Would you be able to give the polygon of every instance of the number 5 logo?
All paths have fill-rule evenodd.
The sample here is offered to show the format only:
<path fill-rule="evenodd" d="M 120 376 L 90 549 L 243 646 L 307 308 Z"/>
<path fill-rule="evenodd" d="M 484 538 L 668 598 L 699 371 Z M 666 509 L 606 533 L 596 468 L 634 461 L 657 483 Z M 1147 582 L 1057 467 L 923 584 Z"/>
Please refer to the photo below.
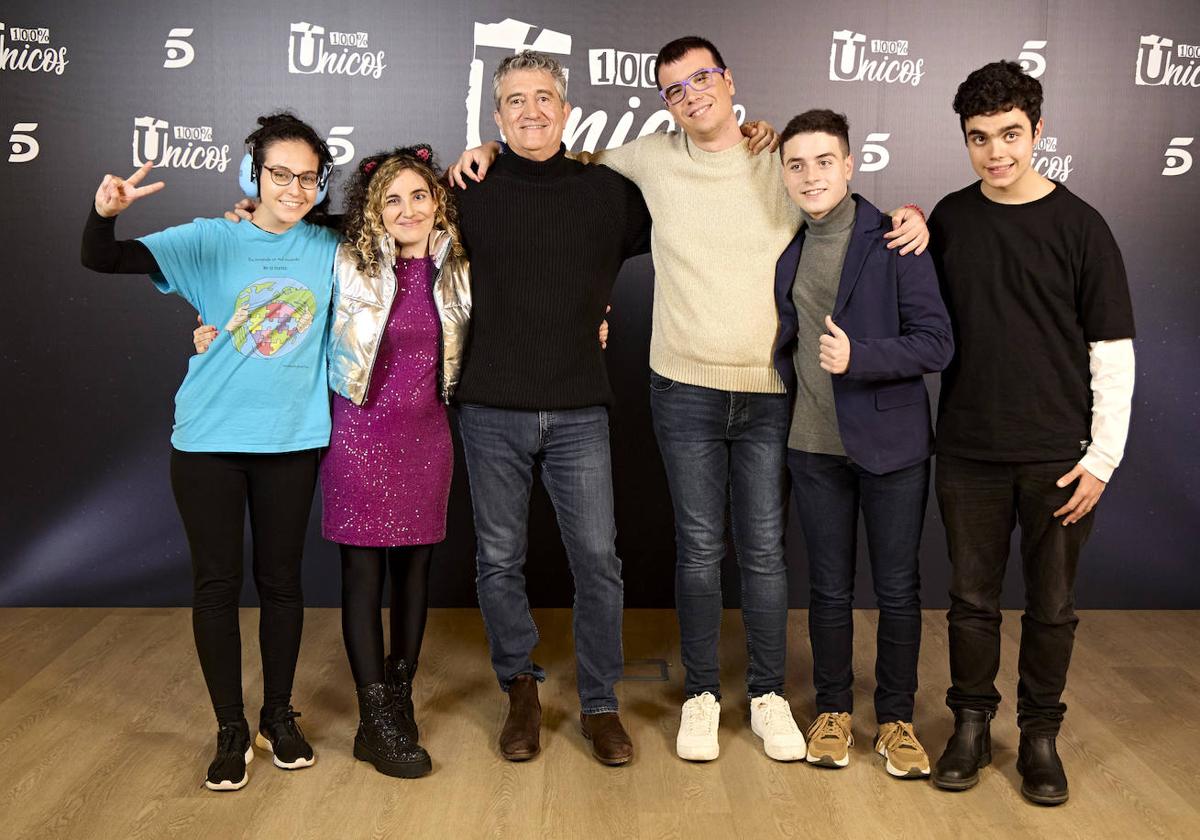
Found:
<path fill-rule="evenodd" d="M 190 28 L 174 28 L 169 31 L 164 47 L 167 52 L 163 68 L 176 69 L 188 66 L 192 63 L 195 57 L 195 51 L 191 44 L 185 39 L 191 36 L 194 30 Z"/>
<path fill-rule="evenodd" d="M 1041 78 L 1047 67 L 1045 57 L 1039 52 L 1047 47 L 1047 41 L 1031 40 L 1025 42 L 1018 57 L 1023 71 L 1032 78 Z"/>
<path fill-rule="evenodd" d="M 13 126 L 13 132 L 10 137 L 11 153 L 7 162 L 16 163 L 25 163 L 33 160 L 38 156 L 40 149 L 38 141 L 29 133 L 37 129 L 38 123 L 18 123 Z"/>
<path fill-rule="evenodd" d="M 1165 152 L 1166 165 L 1162 171 L 1162 175 L 1169 176 L 1182 175 L 1191 169 L 1193 162 L 1193 156 L 1185 147 L 1193 143 L 1194 137 L 1174 137 Z"/>
<path fill-rule="evenodd" d="M 326 141 L 332 156 L 332 162 L 336 165 L 341 165 L 347 163 L 354 157 L 355 149 L 353 143 L 347 138 L 354 130 L 354 126 L 333 126 L 330 130 L 330 134 Z"/>
<path fill-rule="evenodd" d="M 871 133 L 866 136 L 861 152 L 861 162 L 859 168 L 859 172 L 876 172 L 884 169 L 890 161 L 889 151 L 881 144 L 890 138 L 890 133 Z"/>

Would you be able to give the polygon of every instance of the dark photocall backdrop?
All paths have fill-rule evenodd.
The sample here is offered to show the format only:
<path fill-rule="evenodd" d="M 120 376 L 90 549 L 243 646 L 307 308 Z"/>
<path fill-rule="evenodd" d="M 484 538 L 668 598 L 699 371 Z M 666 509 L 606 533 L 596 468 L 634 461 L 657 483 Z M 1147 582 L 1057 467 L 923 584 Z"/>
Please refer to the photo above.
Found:
<path fill-rule="evenodd" d="M 257 114 L 288 106 L 327 135 L 340 168 L 383 147 L 427 140 L 447 164 L 467 145 L 495 137 L 489 79 L 499 59 L 527 45 L 556 54 L 570 70 L 571 149 L 605 147 L 669 125 L 654 88 L 653 55 L 670 38 L 697 31 L 716 41 L 733 72 L 739 109 L 780 126 L 801 109 L 828 105 L 849 115 L 858 168 L 853 187 L 884 208 L 914 201 L 930 210 L 941 196 L 974 180 L 950 103 L 957 84 L 976 66 L 1003 57 L 1021 60 L 1045 85 L 1045 133 L 1035 157 L 1038 170 L 1063 182 L 1104 214 L 1125 254 L 1137 320 L 1137 385 L 1126 459 L 1105 494 L 1078 578 L 1083 607 L 1200 608 L 1197 418 L 1200 315 L 1197 292 L 1200 125 L 1200 6 L 1191 0 L 1003 0 L 943 2 L 757 0 L 732 7 L 724 2 L 565 4 L 549 0 L 434 2 L 184 2 L 39 3 L 8 0 L 0 14 L 0 129 L 11 136 L 0 154 L 5 322 L 0 341 L 5 400 L 0 605 L 179 605 L 191 599 L 187 547 L 167 482 L 173 394 L 186 368 L 194 313 L 181 299 L 158 295 L 144 277 L 92 275 L 78 264 L 80 230 L 99 179 L 153 159 L 167 188 L 121 216 L 119 234 L 129 237 L 225 210 L 237 198 L 236 167 Z M 618 400 L 612 419 L 619 548 L 631 608 L 673 604 L 672 511 L 648 414 L 647 365 L 653 274 L 649 257 L 626 265 L 614 295 L 608 360 Z M 435 554 L 432 601 L 441 606 L 474 604 L 474 545 L 465 469 L 457 460 L 447 540 Z M 551 507 L 539 490 L 530 515 L 529 588 L 535 605 L 569 605 L 572 588 Z M 306 597 L 311 605 L 336 605 L 339 595 L 337 550 L 319 537 L 319 501 L 315 503 L 305 562 Z M 925 606 L 946 605 L 947 562 L 941 523 L 931 500 L 922 554 Z M 807 605 L 806 560 L 794 516 L 788 541 L 793 606 Z M 739 604 L 737 568 L 731 555 L 724 574 L 728 605 Z M 1013 555 L 1006 604 L 1020 605 L 1019 564 Z M 860 565 L 860 604 L 872 604 L 864 543 Z"/>

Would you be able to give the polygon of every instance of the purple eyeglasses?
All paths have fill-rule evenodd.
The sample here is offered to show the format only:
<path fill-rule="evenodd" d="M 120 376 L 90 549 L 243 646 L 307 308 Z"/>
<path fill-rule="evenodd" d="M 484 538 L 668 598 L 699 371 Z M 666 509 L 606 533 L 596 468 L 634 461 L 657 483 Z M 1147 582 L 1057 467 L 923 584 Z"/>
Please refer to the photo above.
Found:
<path fill-rule="evenodd" d="M 686 79 L 680 82 L 672 84 L 660 91 L 660 96 L 667 105 L 676 105 L 683 101 L 686 95 L 686 88 L 690 87 L 697 92 L 709 89 L 715 82 L 715 78 L 724 74 L 725 68 L 712 67 L 698 69 Z"/>

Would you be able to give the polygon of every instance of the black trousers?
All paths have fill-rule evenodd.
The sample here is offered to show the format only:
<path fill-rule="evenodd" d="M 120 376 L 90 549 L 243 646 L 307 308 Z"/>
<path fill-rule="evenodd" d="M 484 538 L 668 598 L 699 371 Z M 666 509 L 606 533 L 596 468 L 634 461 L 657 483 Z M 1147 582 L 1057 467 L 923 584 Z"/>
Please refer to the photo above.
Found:
<path fill-rule="evenodd" d="M 1074 610 L 1074 584 L 1079 556 L 1093 525 L 1094 513 L 1065 528 L 1052 514 L 1072 496 L 1074 484 L 1059 489 L 1054 482 L 1076 465 L 1074 461 L 1023 463 L 986 462 L 938 454 L 935 485 L 952 563 L 951 607 L 948 613 L 951 681 L 946 703 L 953 709 L 964 708 L 995 711 L 1001 698 L 994 684 L 1000 661 L 1000 596 L 1014 525 L 1021 524 L 1020 550 L 1025 587 L 1025 607 L 1019 653 L 1017 698 L 1018 724 L 1026 734 L 1056 734 L 1067 707 L 1061 702 L 1078 620 Z"/>
<path fill-rule="evenodd" d="M 263 710 L 289 706 L 303 623 L 303 599 L 301 583 L 301 559 L 319 460 L 318 449 L 266 454 L 171 452 L 171 483 L 190 546 L 193 572 L 193 628 L 198 655 L 219 724 L 242 720 L 241 647 L 238 608 L 243 579 L 243 525 L 248 506 L 253 546 L 253 574 L 261 606 L 259 633 L 264 685 Z"/>

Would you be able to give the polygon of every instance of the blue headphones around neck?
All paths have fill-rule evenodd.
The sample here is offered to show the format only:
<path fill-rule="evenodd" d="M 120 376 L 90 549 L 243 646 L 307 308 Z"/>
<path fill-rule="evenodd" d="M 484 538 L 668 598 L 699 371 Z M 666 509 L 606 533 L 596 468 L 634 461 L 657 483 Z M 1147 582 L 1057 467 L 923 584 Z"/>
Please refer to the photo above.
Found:
<path fill-rule="evenodd" d="M 244 156 L 239 167 L 239 185 L 245 195 L 250 198 L 259 198 L 258 180 L 258 167 L 255 166 L 254 157 L 254 148 L 252 145 Z M 329 180 L 332 170 L 333 163 L 327 163 L 322 167 L 318 177 L 318 190 L 315 205 L 321 204 L 327 198 Z"/>

